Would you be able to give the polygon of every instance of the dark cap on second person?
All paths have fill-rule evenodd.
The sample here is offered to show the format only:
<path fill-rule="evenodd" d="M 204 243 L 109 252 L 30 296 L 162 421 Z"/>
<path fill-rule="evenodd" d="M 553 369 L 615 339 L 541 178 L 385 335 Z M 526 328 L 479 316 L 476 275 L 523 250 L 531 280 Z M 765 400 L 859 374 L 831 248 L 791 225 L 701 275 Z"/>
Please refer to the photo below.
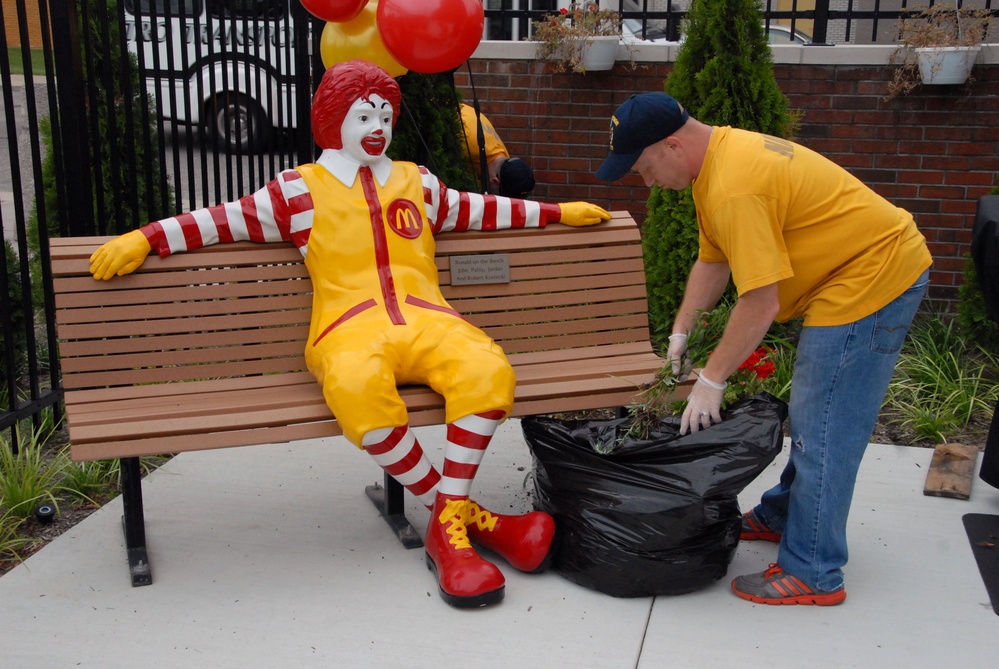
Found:
<path fill-rule="evenodd" d="M 633 95 L 618 107 L 611 118 L 610 127 L 610 154 L 603 162 L 595 174 L 597 178 L 607 181 L 616 181 L 629 171 L 645 149 L 678 131 L 687 121 L 689 115 L 682 105 L 672 97 L 663 93 L 646 93 Z"/>
<path fill-rule="evenodd" d="M 499 176 L 500 181 L 499 188 L 499 195 L 521 199 L 526 197 L 535 189 L 535 179 L 533 171 L 527 163 L 517 158 L 509 158 L 500 165 Z"/>

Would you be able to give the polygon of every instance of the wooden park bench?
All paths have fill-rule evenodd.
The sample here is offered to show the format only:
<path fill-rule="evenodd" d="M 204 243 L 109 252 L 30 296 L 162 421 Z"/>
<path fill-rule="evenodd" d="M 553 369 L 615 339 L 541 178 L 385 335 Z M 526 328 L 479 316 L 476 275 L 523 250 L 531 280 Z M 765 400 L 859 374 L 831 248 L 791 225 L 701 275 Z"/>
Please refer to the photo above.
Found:
<path fill-rule="evenodd" d="M 139 466 L 139 456 L 294 441 L 341 434 L 317 383 L 306 368 L 303 353 L 310 323 L 311 283 L 298 250 L 289 244 L 221 244 L 161 259 L 153 253 L 136 273 L 104 282 L 90 277 L 88 257 L 107 237 L 53 238 L 51 245 L 60 356 L 71 452 L 75 461 L 121 458 L 124 530 L 133 586 L 151 583 L 145 536 Z M 443 293 L 453 307 L 495 339 L 506 352 L 518 375 L 514 416 L 625 406 L 663 364 L 650 345 L 640 231 L 627 212 L 616 212 L 612 220 L 586 229 L 554 225 L 542 230 L 449 233 L 437 239 L 437 261 Z M 405 519 L 402 487 L 386 475 L 385 484 L 368 486 L 367 492 L 408 547 L 421 545 L 420 537 Z M 444 423 L 443 399 L 425 386 L 403 388 L 412 426 Z"/>

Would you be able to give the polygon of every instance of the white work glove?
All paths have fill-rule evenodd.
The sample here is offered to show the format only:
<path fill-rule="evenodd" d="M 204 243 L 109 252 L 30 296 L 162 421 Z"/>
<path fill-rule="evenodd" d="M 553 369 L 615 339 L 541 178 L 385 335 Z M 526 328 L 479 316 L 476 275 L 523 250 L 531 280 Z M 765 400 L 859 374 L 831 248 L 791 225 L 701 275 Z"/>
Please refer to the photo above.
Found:
<path fill-rule="evenodd" d="M 702 428 L 708 428 L 713 422 L 721 422 L 720 409 L 727 383 L 719 384 L 705 377 L 702 372 L 692 388 L 688 398 L 688 403 L 682 415 L 679 434 L 684 435 L 689 429 L 692 434 L 697 432 Z"/>
<path fill-rule="evenodd" d="M 667 358 L 671 364 L 674 377 L 679 381 L 685 381 L 691 372 L 691 363 L 690 358 L 686 355 L 688 335 L 683 333 L 676 333 L 669 336 L 669 344 L 667 354 Z"/>

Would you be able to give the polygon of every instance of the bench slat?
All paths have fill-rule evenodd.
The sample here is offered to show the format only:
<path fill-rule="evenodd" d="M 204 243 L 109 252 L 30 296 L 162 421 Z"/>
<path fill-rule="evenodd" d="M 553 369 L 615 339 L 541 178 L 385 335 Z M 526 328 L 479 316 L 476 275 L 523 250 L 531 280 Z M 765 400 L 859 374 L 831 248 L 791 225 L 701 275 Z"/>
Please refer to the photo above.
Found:
<path fill-rule="evenodd" d="M 68 359 L 89 356 L 103 356 L 108 358 L 116 354 L 184 349 L 201 346 L 206 347 L 239 346 L 250 344 L 285 341 L 293 341 L 298 343 L 298 353 L 301 353 L 302 345 L 308 335 L 309 330 L 307 322 L 298 325 L 293 324 L 282 327 L 267 327 L 250 330 L 228 330 L 221 332 L 204 332 L 173 335 L 162 335 L 155 337 L 134 336 L 107 338 L 98 340 L 84 339 L 79 341 L 65 340 L 60 343 L 62 354 Z"/>

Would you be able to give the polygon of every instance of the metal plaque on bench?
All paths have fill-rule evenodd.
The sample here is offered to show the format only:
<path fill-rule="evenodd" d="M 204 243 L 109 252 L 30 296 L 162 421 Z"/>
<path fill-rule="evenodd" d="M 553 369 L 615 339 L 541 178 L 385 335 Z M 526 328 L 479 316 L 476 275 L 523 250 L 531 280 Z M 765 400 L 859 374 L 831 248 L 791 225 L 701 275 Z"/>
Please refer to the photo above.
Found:
<path fill-rule="evenodd" d="M 487 284 L 510 283 L 510 277 L 509 258 L 508 254 L 495 254 L 469 255 L 456 255 L 450 257 L 451 286 L 479 284 Z"/>

